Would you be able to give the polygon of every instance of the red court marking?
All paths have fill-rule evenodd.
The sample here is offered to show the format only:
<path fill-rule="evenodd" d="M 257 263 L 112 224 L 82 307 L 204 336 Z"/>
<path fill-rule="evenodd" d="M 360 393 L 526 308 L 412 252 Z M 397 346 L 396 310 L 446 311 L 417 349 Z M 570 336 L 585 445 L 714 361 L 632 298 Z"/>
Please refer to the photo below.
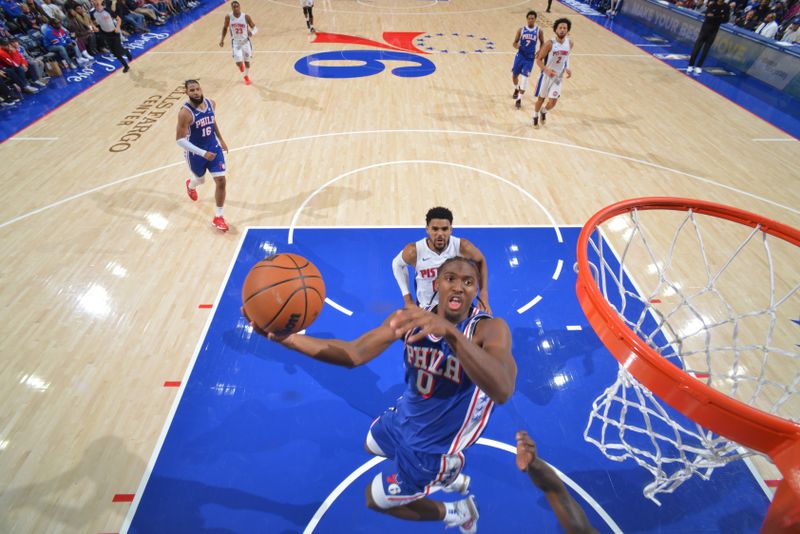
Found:
<path fill-rule="evenodd" d="M 180 387 L 181 383 L 181 381 L 165 381 L 163 384 L 164 387 Z"/>
<path fill-rule="evenodd" d="M 652 299 L 651 298 L 650 303 L 658 304 L 662 303 L 661 299 Z"/>
<path fill-rule="evenodd" d="M 131 502 L 134 500 L 135 494 L 115 494 L 112 500 L 112 502 Z"/>
<path fill-rule="evenodd" d="M 780 480 L 766 480 L 764 481 L 767 486 L 773 488 L 777 487 L 782 481 L 782 480 L 778 479 Z"/>
<path fill-rule="evenodd" d="M 210 309 L 214 306 L 211 304 L 201 304 L 197 306 L 199 307 L 197 308 L 204 309 Z"/>
<path fill-rule="evenodd" d="M 710 375 L 707 373 L 695 373 L 694 376 L 699 379 L 705 379 L 709 377 Z"/>

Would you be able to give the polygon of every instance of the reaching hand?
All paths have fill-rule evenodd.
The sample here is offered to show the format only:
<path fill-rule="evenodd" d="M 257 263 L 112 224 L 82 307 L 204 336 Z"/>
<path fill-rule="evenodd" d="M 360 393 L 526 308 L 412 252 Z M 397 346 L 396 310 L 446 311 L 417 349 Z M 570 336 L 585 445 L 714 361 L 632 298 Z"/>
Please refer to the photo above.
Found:
<path fill-rule="evenodd" d="M 438 315 L 415 306 L 410 306 L 396 312 L 388 325 L 394 330 L 395 334 L 398 338 L 402 338 L 406 333 L 417 328 L 421 328 L 419 332 L 409 338 L 410 343 L 415 342 L 431 334 L 437 337 L 443 337 L 449 332 L 453 330 L 453 325 L 449 321 Z"/>
<path fill-rule="evenodd" d="M 516 466 L 522 471 L 526 471 L 531 464 L 536 460 L 536 446 L 535 444 L 526 431 L 522 430 L 516 433 L 517 444 L 516 447 Z"/>
<path fill-rule="evenodd" d="M 571 78 L 571 70 L 567 68 L 566 70 L 565 68 L 565 73 L 567 78 Z"/>
<path fill-rule="evenodd" d="M 208 161 L 212 161 L 215 159 L 216 155 L 215 153 L 208 151 L 206 151 L 203 157 Z"/>
<path fill-rule="evenodd" d="M 254 322 L 250 319 L 246 312 L 244 307 L 242 307 L 241 312 L 244 317 L 252 328 L 254 332 L 270 340 L 281 344 L 285 344 L 285 342 L 295 334 L 290 334 L 287 336 L 278 336 L 273 333 L 264 331 Z"/>
<path fill-rule="evenodd" d="M 224 45 L 224 40 L 221 40 L 219 43 L 219 47 L 223 47 Z"/>

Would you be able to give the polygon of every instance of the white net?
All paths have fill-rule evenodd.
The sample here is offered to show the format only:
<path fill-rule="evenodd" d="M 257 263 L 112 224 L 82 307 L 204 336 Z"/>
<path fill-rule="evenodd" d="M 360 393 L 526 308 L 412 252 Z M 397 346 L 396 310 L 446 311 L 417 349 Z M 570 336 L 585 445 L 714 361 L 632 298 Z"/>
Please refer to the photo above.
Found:
<path fill-rule="evenodd" d="M 752 227 L 692 212 L 636 209 L 603 222 L 593 233 L 589 242 L 589 259 L 595 281 L 608 303 L 628 327 L 664 358 L 711 387 L 753 407 L 796 422 L 800 421 L 800 350 L 800 248 Z M 616 382 L 595 400 L 584 437 L 614 461 L 634 460 L 653 474 L 653 481 L 644 488 L 644 495 L 658 503 L 657 493 L 670 493 L 694 474 L 707 480 L 714 468 L 754 453 L 700 426 L 665 405 L 620 366 Z"/>

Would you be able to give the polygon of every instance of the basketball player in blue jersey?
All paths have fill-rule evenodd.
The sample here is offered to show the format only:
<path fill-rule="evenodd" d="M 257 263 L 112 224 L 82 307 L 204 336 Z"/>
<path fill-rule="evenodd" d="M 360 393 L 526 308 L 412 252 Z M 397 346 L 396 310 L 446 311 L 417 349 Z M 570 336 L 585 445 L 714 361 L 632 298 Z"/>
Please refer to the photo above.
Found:
<path fill-rule="evenodd" d="M 533 67 L 536 55 L 537 41 L 540 47 L 543 43 L 543 36 L 539 27 L 535 24 L 537 17 L 537 13 L 532 10 L 526 14 L 527 21 L 527 25 L 517 30 L 513 46 L 517 51 L 512 68 L 512 78 L 515 88 L 512 98 L 516 100 L 515 105 L 517 109 L 521 109 L 521 101 L 527 87 L 531 71 Z"/>
<path fill-rule="evenodd" d="M 229 231 L 223 216 L 223 209 L 226 193 L 225 162 L 223 152 L 229 150 L 220 132 L 215 115 L 216 104 L 213 100 L 204 98 L 199 82 L 195 80 L 186 80 L 185 85 L 186 94 L 190 98 L 179 111 L 176 138 L 177 145 L 183 149 L 192 174 L 191 178 L 186 181 L 186 191 L 191 201 L 197 201 L 198 197 L 196 187 L 205 181 L 205 173 L 208 171 L 215 181 L 216 187 L 215 193 L 216 207 L 215 216 L 212 221 L 212 225 L 223 232 Z"/>
<path fill-rule="evenodd" d="M 442 207 L 433 207 L 426 213 L 426 229 L 427 237 L 416 242 L 407 244 L 393 260 L 392 265 L 393 273 L 403 296 L 406 306 L 413 306 L 415 303 L 410 294 L 407 265 L 414 267 L 416 277 L 416 304 L 424 307 L 436 304 L 439 300 L 433 288 L 433 283 L 437 276 L 437 270 L 447 259 L 457 256 L 462 256 L 475 262 L 479 269 L 481 290 L 479 300 L 484 310 L 490 313 L 488 290 L 488 269 L 485 258 L 479 249 L 466 239 L 452 236 L 452 227 L 453 215 L 449 209 Z"/>
<path fill-rule="evenodd" d="M 402 519 L 417 521 L 443 521 L 446 526 L 459 526 L 462 533 L 470 534 L 477 531 L 478 510 L 473 495 L 447 504 L 427 497 L 438 490 L 465 494 L 469 493 L 470 477 L 461 472 L 465 461 L 464 450 L 477 441 L 487 424 L 494 404 L 506 402 L 514 392 L 517 369 L 511 350 L 511 335 L 506 322 L 481 311 L 473 305 L 479 289 L 479 274 L 475 264 L 464 257 L 454 257 L 440 266 L 436 283 L 440 298 L 439 305 L 426 309 L 410 306 L 391 314 L 379 327 L 365 333 L 353 341 L 315 338 L 296 334 L 281 338 L 269 333 L 268 338 L 317 360 L 350 368 L 366 364 L 381 354 L 398 339 L 404 339 L 403 354 L 406 388 L 394 407 L 390 408 L 373 422 L 366 436 L 365 447 L 369 453 L 388 458 L 390 469 L 377 475 L 366 487 L 366 503 L 370 509 Z"/>

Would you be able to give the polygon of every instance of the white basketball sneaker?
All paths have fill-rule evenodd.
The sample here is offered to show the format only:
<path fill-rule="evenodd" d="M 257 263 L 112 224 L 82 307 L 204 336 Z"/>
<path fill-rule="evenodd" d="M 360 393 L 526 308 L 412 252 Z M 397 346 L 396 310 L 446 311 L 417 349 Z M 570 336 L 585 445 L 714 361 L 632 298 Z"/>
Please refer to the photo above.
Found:
<path fill-rule="evenodd" d="M 477 521 L 479 517 L 479 513 L 474 496 L 470 496 L 465 499 L 460 500 L 454 503 L 454 511 L 445 518 L 446 527 L 451 527 L 458 526 L 461 534 L 475 534 L 477 531 Z"/>

